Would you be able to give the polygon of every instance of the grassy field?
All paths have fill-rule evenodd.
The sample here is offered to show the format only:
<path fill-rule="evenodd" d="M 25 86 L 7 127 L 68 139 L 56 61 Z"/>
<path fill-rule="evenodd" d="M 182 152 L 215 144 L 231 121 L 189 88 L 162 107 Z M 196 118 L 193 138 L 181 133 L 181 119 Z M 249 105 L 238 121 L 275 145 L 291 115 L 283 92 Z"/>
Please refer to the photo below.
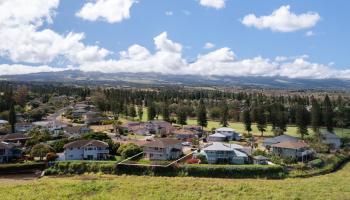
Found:
<path fill-rule="evenodd" d="M 108 176 L 88 175 L 65 178 L 61 178 L 45 177 L 39 180 L 23 181 L 16 181 L 0 180 L 0 191 L 1 199 L 5 200 L 24 199 L 126 199 L 215 199 L 308 199 L 329 200 L 333 199 L 340 200 L 345 200 L 350 199 L 350 162 L 343 169 L 331 174 L 316 177 L 301 179 L 269 180 L 243 179 L 236 180 L 226 179 L 193 178 L 185 177 L 159 177 L 137 176 Z"/>

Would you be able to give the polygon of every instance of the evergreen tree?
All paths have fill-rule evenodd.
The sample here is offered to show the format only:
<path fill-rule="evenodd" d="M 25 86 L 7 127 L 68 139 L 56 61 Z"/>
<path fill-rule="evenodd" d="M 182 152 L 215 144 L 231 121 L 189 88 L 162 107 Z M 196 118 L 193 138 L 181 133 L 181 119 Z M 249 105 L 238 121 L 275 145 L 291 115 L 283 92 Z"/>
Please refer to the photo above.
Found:
<path fill-rule="evenodd" d="M 252 131 L 251 124 L 250 111 L 247 109 L 245 109 L 242 114 L 243 122 L 245 126 L 245 129 L 248 133 L 249 135 L 250 131 Z"/>
<path fill-rule="evenodd" d="M 143 106 L 141 105 L 139 106 L 138 107 L 137 112 L 138 110 L 138 115 L 139 121 L 142 121 L 143 117 Z"/>
<path fill-rule="evenodd" d="M 312 128 L 315 133 L 319 133 L 320 126 L 322 125 L 322 112 L 319 104 L 317 100 L 313 98 L 311 100 L 312 109 L 311 107 L 311 124 Z"/>
<path fill-rule="evenodd" d="M 156 109 L 154 104 L 153 102 L 149 104 L 148 109 L 148 113 L 147 111 L 148 117 L 149 122 L 150 120 L 154 120 L 156 116 Z"/>
<path fill-rule="evenodd" d="M 177 123 L 181 125 L 186 125 L 187 123 L 187 111 L 183 105 L 180 105 L 178 109 L 177 116 Z"/>
<path fill-rule="evenodd" d="M 9 119 L 8 120 L 11 126 L 11 132 L 14 133 L 15 133 L 16 116 L 16 113 L 15 108 L 13 102 L 10 107 L 9 115 Z"/>
<path fill-rule="evenodd" d="M 261 136 L 263 136 L 263 134 L 266 130 L 267 124 L 266 125 L 266 120 L 265 109 L 261 105 L 257 107 L 256 112 L 257 127 L 260 132 L 261 132 Z"/>
<path fill-rule="evenodd" d="M 170 116 L 169 105 L 168 101 L 166 101 L 163 103 L 162 110 L 162 116 L 164 121 L 170 122 Z"/>
<path fill-rule="evenodd" d="M 221 107 L 221 118 L 220 123 L 223 127 L 227 127 L 228 125 L 228 106 L 226 102 L 227 101 L 223 101 Z"/>
<path fill-rule="evenodd" d="M 333 114 L 334 116 L 332 105 L 328 96 L 329 95 L 326 95 L 324 100 L 323 111 L 323 116 L 324 124 L 329 132 L 333 132 L 333 125 L 334 127 L 333 118 Z"/>
<path fill-rule="evenodd" d="M 297 105 L 296 110 L 296 124 L 298 129 L 298 133 L 301 135 L 301 139 L 304 139 L 304 136 L 307 135 L 308 135 L 308 127 L 309 119 L 308 112 L 304 105 Z"/>
<path fill-rule="evenodd" d="M 131 118 L 132 116 L 132 120 L 134 120 L 134 119 L 137 115 L 136 110 L 134 105 L 133 104 L 130 108 L 129 114 Z"/>
<path fill-rule="evenodd" d="M 208 123 L 207 118 L 207 112 L 203 99 L 201 99 L 198 106 L 197 111 L 197 124 L 201 126 L 203 130 L 203 127 L 207 127 Z"/>

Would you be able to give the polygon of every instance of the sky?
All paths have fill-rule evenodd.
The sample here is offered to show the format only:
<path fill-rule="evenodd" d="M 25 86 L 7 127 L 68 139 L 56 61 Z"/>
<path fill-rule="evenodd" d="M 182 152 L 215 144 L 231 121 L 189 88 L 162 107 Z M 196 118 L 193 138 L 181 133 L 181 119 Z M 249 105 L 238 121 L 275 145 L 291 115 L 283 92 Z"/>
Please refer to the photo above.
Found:
<path fill-rule="evenodd" d="M 154 72 L 166 74 L 193 74 L 207 76 L 213 75 L 246 76 L 280 76 L 292 78 L 309 78 L 316 79 L 331 78 L 350 79 L 350 61 L 348 56 L 350 41 L 350 28 L 348 24 L 350 17 L 350 1 L 338 0 L 310 0 L 296 1 L 274 0 L 108 0 L 32 0 L 0 0 L 0 75 L 19 74 L 76 69 L 84 71 L 99 71 L 108 73 L 121 72 Z"/>

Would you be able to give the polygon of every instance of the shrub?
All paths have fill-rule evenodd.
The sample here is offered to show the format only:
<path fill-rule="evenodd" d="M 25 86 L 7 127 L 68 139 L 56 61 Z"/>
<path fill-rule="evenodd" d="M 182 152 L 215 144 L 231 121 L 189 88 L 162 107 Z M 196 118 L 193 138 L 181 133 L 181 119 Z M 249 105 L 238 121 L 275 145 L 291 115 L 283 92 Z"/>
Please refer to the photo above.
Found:
<path fill-rule="evenodd" d="M 53 152 L 48 152 L 50 153 L 47 153 L 46 157 L 46 161 L 55 161 L 58 157 L 58 155 L 57 154 Z"/>
<path fill-rule="evenodd" d="M 6 164 L 1 164 L 0 167 L 0 172 L 16 172 L 18 173 L 19 171 L 26 170 L 43 169 L 45 168 L 46 164 L 42 162 L 27 162 L 29 163 L 24 163 Z"/>
<path fill-rule="evenodd" d="M 207 160 L 206 156 L 202 154 L 198 154 L 197 156 L 196 154 L 196 158 L 200 160 L 201 162 L 199 163 L 203 164 L 207 164 L 208 163 Z"/>

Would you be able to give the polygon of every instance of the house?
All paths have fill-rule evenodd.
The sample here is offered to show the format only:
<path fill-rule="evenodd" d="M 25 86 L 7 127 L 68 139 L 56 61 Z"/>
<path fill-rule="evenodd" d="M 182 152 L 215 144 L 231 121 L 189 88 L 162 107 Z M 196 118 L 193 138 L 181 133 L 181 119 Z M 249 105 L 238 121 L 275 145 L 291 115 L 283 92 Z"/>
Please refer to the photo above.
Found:
<path fill-rule="evenodd" d="M 341 145 L 341 140 L 336 134 L 326 131 L 321 134 L 321 139 L 322 143 L 329 145 L 332 149 L 339 149 Z"/>
<path fill-rule="evenodd" d="M 262 165 L 266 165 L 268 164 L 268 160 L 269 160 L 267 157 L 260 155 L 256 156 L 254 156 L 253 159 L 253 163 L 256 164 Z"/>
<path fill-rule="evenodd" d="M 213 143 L 206 147 L 202 149 L 200 154 L 205 155 L 209 164 L 223 163 L 230 164 L 244 164 L 248 159 L 248 155 L 238 149 L 242 149 L 243 147 L 239 145 L 222 143 L 223 142 L 213 142 Z"/>
<path fill-rule="evenodd" d="M 30 137 L 22 133 L 11 133 L 13 134 L 8 134 L 0 136 L 0 141 L 6 142 L 19 144 L 24 145 L 27 140 L 31 138 Z"/>
<path fill-rule="evenodd" d="M 264 140 L 262 145 L 266 148 L 268 148 L 275 144 L 283 142 L 287 142 L 287 141 L 291 142 L 295 142 L 299 141 L 299 139 L 295 137 L 288 135 L 281 135 L 276 137 L 270 138 L 268 138 Z"/>
<path fill-rule="evenodd" d="M 108 158 L 109 152 L 108 144 L 104 142 L 97 140 L 78 140 L 64 145 L 64 159 L 67 160 L 104 160 Z"/>
<path fill-rule="evenodd" d="M 177 129 L 173 131 L 172 134 L 174 134 L 176 138 L 182 140 L 186 140 L 194 138 L 198 138 L 198 134 L 197 131 L 182 129 Z"/>
<path fill-rule="evenodd" d="M 89 111 L 86 110 L 81 108 L 79 109 L 73 110 L 71 114 L 72 117 L 76 119 L 77 118 L 83 117 L 81 116 Z"/>
<path fill-rule="evenodd" d="M 154 134 L 167 135 L 171 134 L 174 129 L 174 128 L 171 124 L 171 123 L 165 121 L 157 120 L 154 120 L 147 122 L 145 125 L 150 131 L 156 133 Z"/>
<path fill-rule="evenodd" d="M 150 160 L 171 160 L 179 158 L 182 154 L 182 145 L 180 140 L 168 138 L 161 138 L 157 139 L 154 139 L 156 140 L 150 142 L 144 146 L 144 153 L 146 158 Z"/>
<path fill-rule="evenodd" d="M 182 127 L 184 128 L 183 129 L 197 132 L 198 137 L 202 137 L 203 136 L 203 132 L 204 132 L 201 126 L 193 125 L 186 125 Z"/>
<path fill-rule="evenodd" d="M 143 135 L 155 134 L 164 135 L 169 135 L 174 131 L 174 127 L 168 122 L 159 120 L 151 120 L 153 121 L 143 122 L 129 122 L 121 127 L 123 128 L 123 129 L 131 133 L 133 133 Z"/>
<path fill-rule="evenodd" d="M 70 127 L 72 126 L 68 126 L 63 128 L 64 133 L 68 135 L 81 135 L 91 132 L 91 129 L 86 126 L 76 126 Z"/>
<path fill-rule="evenodd" d="M 237 140 L 235 141 L 241 140 L 241 134 L 240 134 L 235 130 L 231 128 L 226 127 L 222 127 L 217 129 L 216 128 L 215 133 L 219 133 L 226 136 L 228 140 Z"/>
<path fill-rule="evenodd" d="M 32 129 L 33 128 L 33 124 L 27 122 L 24 122 L 20 123 L 16 123 L 15 126 L 15 131 L 21 133 L 26 133 Z"/>
<path fill-rule="evenodd" d="M 21 158 L 22 154 L 22 152 L 15 144 L 2 141 L 0 143 L 0 163 L 4 163 L 9 162 L 13 159 L 16 159 Z"/>
<path fill-rule="evenodd" d="M 213 142 L 222 142 L 227 140 L 227 136 L 220 133 L 215 133 L 213 134 L 208 136 L 208 141 Z"/>
<path fill-rule="evenodd" d="M 285 141 L 287 142 L 282 142 L 275 144 L 271 145 L 272 149 L 272 154 L 285 158 L 290 158 L 303 161 L 307 160 L 314 155 L 314 151 L 309 149 L 308 144 L 302 141 L 295 141 L 297 142 L 289 141 Z"/>
<path fill-rule="evenodd" d="M 6 120 L 1 120 L 0 118 L 0 127 L 8 125 L 10 123 Z"/>

